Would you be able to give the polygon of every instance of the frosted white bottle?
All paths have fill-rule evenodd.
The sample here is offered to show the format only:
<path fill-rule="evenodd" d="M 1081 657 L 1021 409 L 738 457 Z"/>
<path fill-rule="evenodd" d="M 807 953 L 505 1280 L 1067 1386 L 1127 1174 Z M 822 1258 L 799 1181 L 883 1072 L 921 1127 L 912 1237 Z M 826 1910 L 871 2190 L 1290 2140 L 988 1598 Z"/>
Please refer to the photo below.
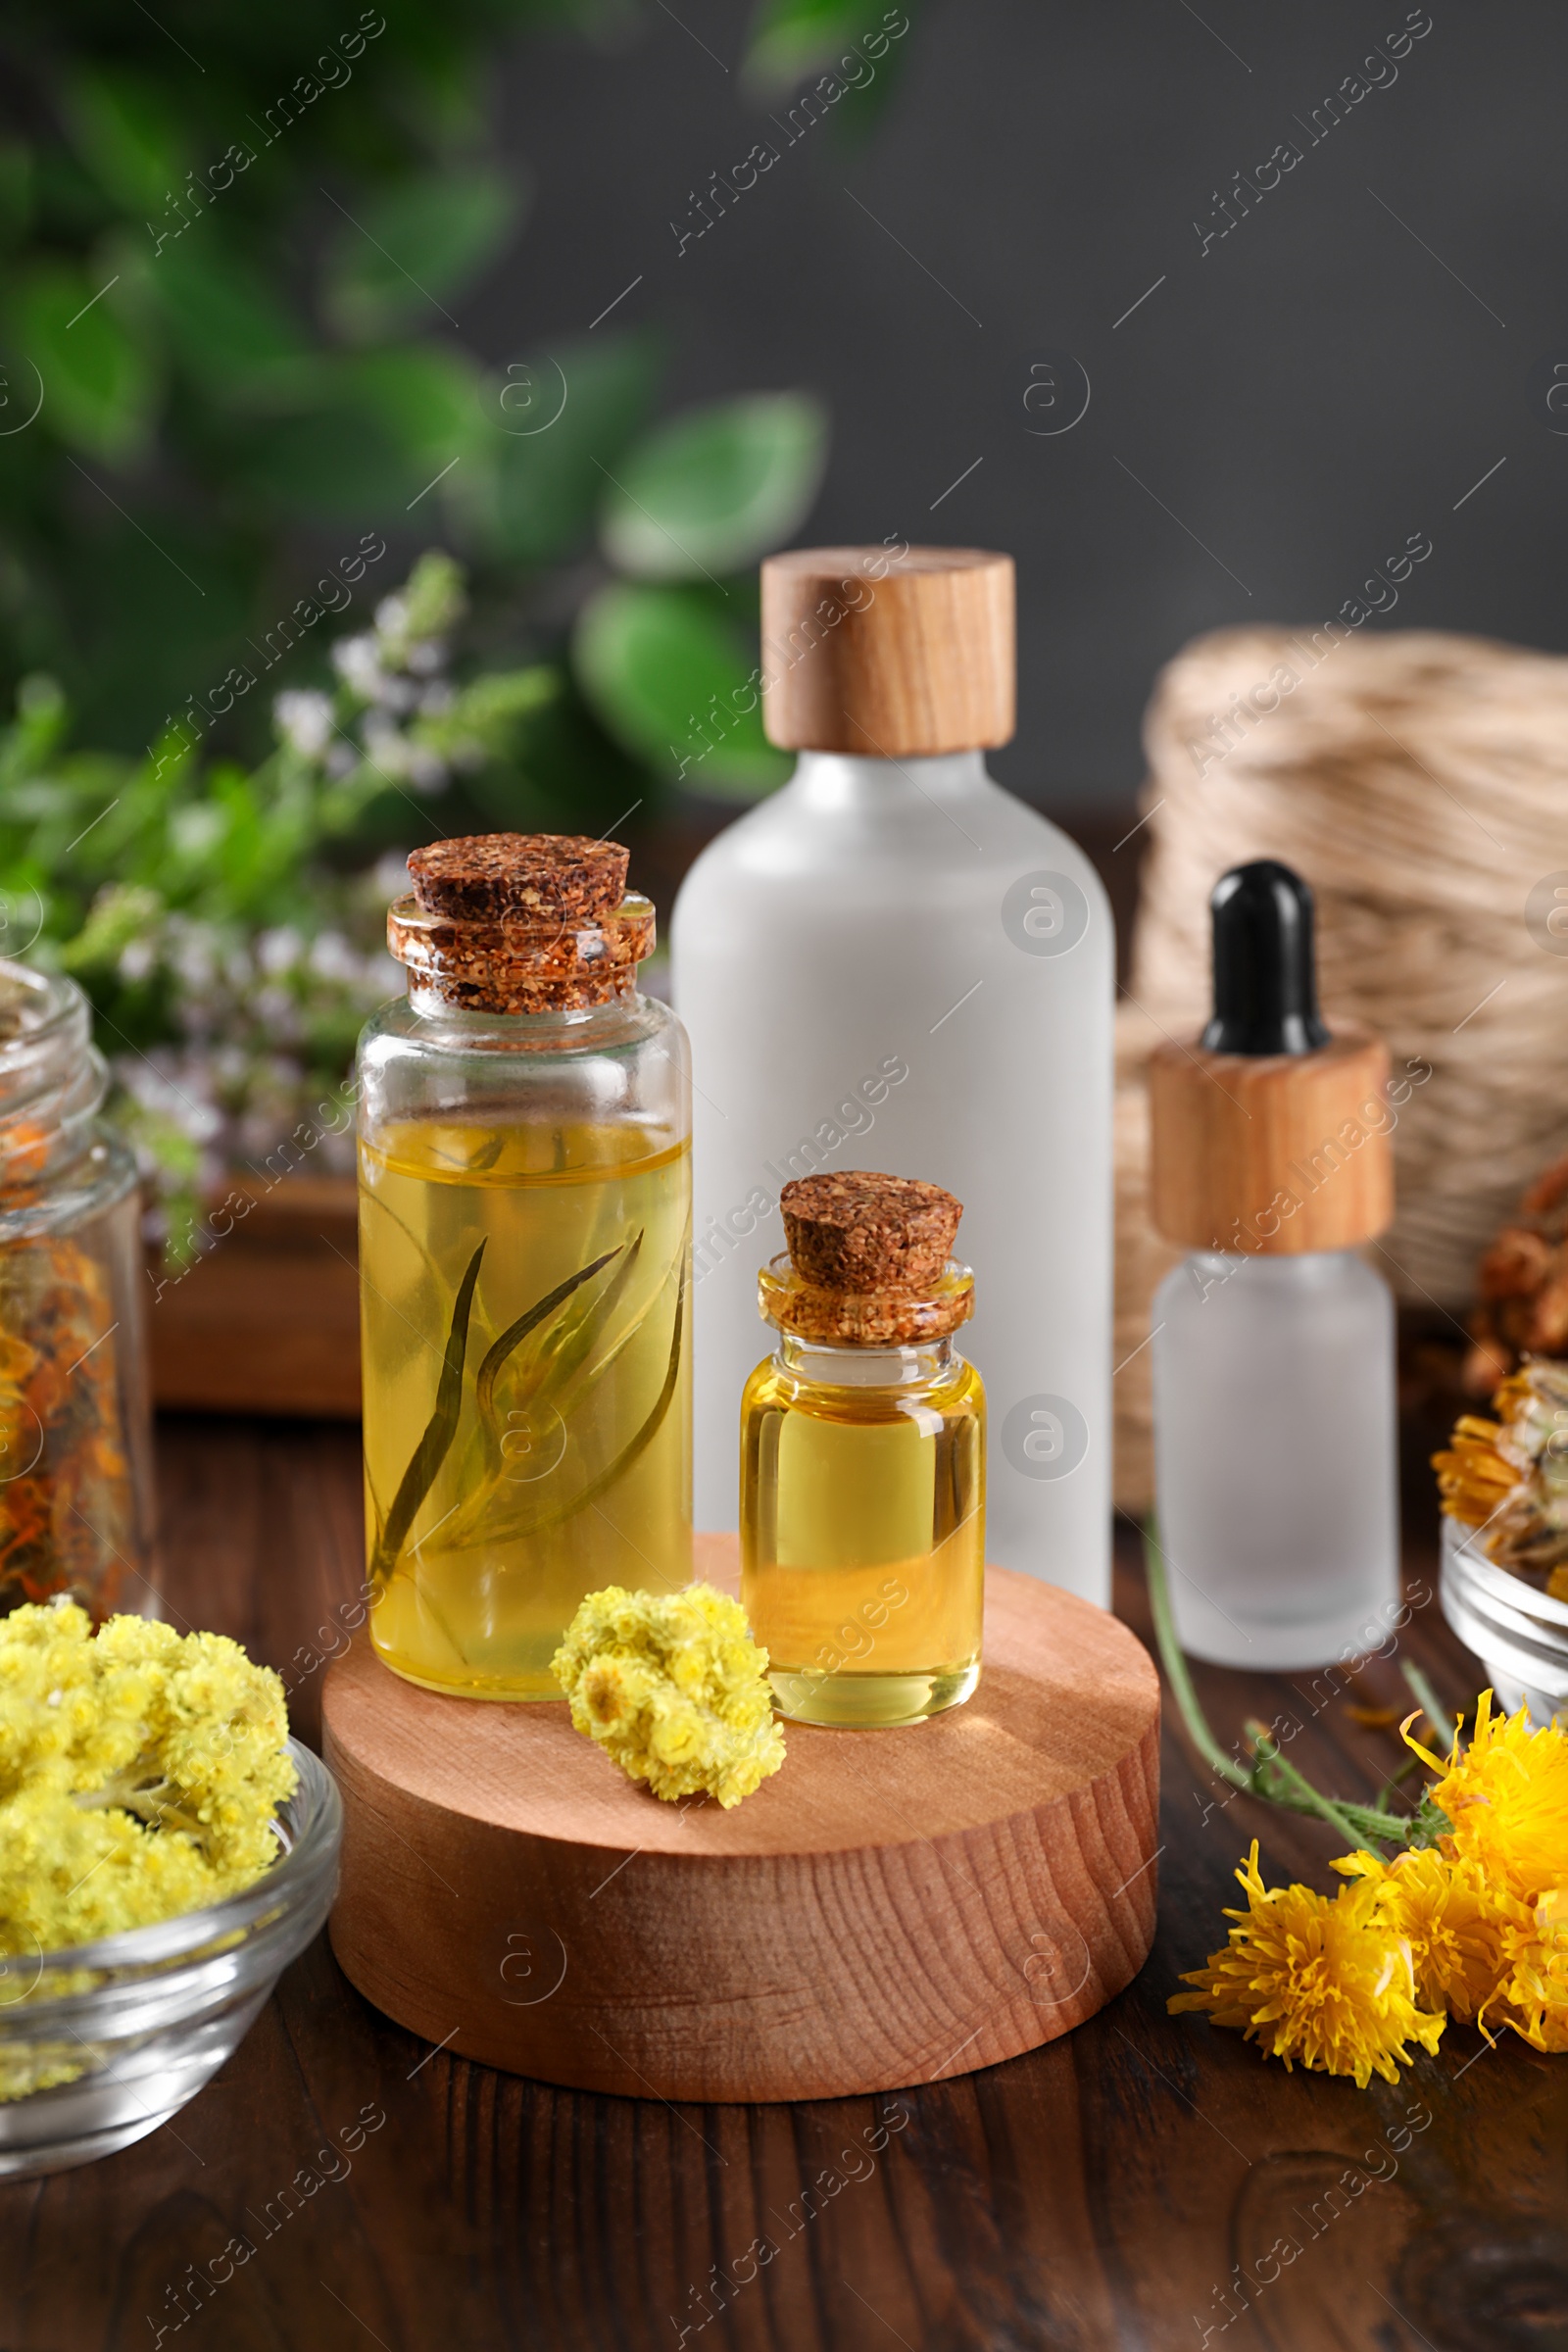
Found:
<path fill-rule="evenodd" d="M 1210 1662 L 1275 1672 L 1309 1667 L 1375 1648 L 1388 1638 L 1397 1594 L 1396 1426 L 1394 1300 L 1385 1281 L 1349 1250 L 1279 1256 L 1196 1252 L 1166 1276 L 1153 1300 L 1152 1355 L 1159 1534 L 1178 1635 L 1184 1649 Z"/>
<path fill-rule="evenodd" d="M 969 551 L 833 549 L 778 559 L 764 567 L 765 719 L 775 742 L 858 731 L 882 747 L 874 757 L 807 745 L 791 782 L 721 834 L 691 869 L 673 913 L 673 998 L 693 1042 L 696 1505 L 699 1525 L 731 1530 L 738 1519 L 738 1403 L 759 1348 L 756 1264 L 785 1247 L 777 1195 L 792 1177 L 855 1167 L 928 1178 L 965 1202 L 965 1246 L 983 1302 L 964 1342 L 992 1396 L 988 1507 L 990 1556 L 1105 1604 L 1109 1594 L 1113 923 L 1091 862 L 1062 832 L 990 779 L 980 748 L 1011 734 L 1011 562 Z"/>
<path fill-rule="evenodd" d="M 1316 1006 L 1310 890 L 1289 867 L 1261 859 L 1224 874 L 1213 891 L 1214 1014 L 1199 1040 L 1163 1044 L 1151 1058 L 1152 1211 L 1169 1240 L 1199 1247 L 1163 1280 L 1152 1304 L 1152 1347 L 1158 1532 L 1178 1637 L 1185 1650 L 1213 1663 L 1274 1672 L 1309 1668 L 1379 1647 L 1395 1626 L 1398 1598 L 1395 1312 L 1389 1287 L 1356 1250 L 1385 1228 L 1394 1213 L 1387 1049 L 1367 1032 L 1326 1029 Z"/>

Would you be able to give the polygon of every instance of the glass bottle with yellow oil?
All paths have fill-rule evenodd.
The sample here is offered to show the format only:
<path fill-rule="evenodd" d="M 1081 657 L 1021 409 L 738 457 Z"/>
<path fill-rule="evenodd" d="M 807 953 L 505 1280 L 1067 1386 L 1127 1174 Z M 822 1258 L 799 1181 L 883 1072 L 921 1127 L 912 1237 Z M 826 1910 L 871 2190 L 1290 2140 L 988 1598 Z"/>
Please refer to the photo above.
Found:
<path fill-rule="evenodd" d="M 760 1275 L 760 1312 L 780 1333 L 776 1352 L 754 1370 L 743 1396 L 741 1443 L 742 1598 L 758 1640 L 767 1647 L 776 1705 L 787 1718 L 844 1728 L 910 1723 L 964 1701 L 979 1682 L 983 1606 L 986 1399 L 979 1373 L 957 1353 L 953 1335 L 973 1311 L 973 1275 L 950 1257 L 961 1204 L 935 1186 L 894 1176 L 852 1171 L 791 1181 L 779 1199 L 789 1249 Z"/>
<path fill-rule="evenodd" d="M 574 837 L 497 835 L 441 842 L 410 858 L 414 891 L 389 911 L 388 944 L 409 971 L 408 996 L 371 1019 L 359 1048 L 360 1223 L 365 1463 L 371 1642 L 384 1662 L 412 1682 L 474 1698 L 560 1698 L 548 1665 L 583 1594 L 612 1584 L 663 1592 L 691 1577 L 689 1070 L 684 1031 L 664 1006 L 637 992 L 637 966 L 654 945 L 653 906 L 625 890 L 626 850 Z"/>

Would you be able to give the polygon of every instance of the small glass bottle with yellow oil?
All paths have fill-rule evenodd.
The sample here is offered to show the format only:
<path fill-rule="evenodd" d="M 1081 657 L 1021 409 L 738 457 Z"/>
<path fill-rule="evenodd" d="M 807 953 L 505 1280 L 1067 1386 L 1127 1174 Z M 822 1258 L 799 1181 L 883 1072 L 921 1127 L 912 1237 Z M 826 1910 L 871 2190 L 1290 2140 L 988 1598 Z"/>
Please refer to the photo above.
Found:
<path fill-rule="evenodd" d="M 950 1256 L 962 1207 L 937 1186 L 878 1173 L 849 1171 L 790 1182 L 779 1198 L 789 1249 L 760 1275 L 760 1309 L 780 1334 L 777 1351 L 755 1369 L 743 1393 L 741 1443 L 742 1598 L 757 1638 L 768 1649 L 776 1706 L 787 1718 L 833 1727 L 875 1727 L 913 1722 L 964 1701 L 979 1682 L 984 1575 L 985 1404 L 981 1376 L 957 1351 L 953 1335 L 973 1311 L 973 1275 Z"/>
<path fill-rule="evenodd" d="M 370 1638 L 383 1662 L 411 1681 L 469 1697 L 560 1699 L 549 1663 L 582 1596 L 610 1585 L 672 1591 L 691 1577 L 689 1072 L 684 1030 L 663 1005 L 637 992 L 637 965 L 654 945 L 654 908 L 625 888 L 626 850 L 575 837 L 494 835 L 436 843 L 409 859 L 415 890 L 389 911 L 388 944 L 409 971 L 408 998 L 374 1015 L 361 1038 L 359 1142 L 364 1429 Z"/>

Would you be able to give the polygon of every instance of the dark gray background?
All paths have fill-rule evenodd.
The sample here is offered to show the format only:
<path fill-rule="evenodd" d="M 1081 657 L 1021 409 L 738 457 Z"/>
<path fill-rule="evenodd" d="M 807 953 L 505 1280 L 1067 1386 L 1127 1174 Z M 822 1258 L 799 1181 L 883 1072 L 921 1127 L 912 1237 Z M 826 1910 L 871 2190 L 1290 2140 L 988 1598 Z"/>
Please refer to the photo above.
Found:
<path fill-rule="evenodd" d="M 1568 442 L 1548 429 L 1539 363 L 1568 346 L 1568 145 L 1563 134 L 1568 21 L 1544 5 L 1431 5 L 1432 31 L 1328 136 L 1308 145 L 1311 111 L 1407 20 L 1402 0 L 1293 8 L 1177 0 L 930 0 L 915 12 L 891 103 L 868 127 L 852 128 L 853 98 L 799 141 L 712 231 L 678 258 L 669 220 L 770 127 L 736 71 L 750 12 L 728 0 L 650 1 L 642 23 L 601 48 L 533 34 L 503 82 L 506 144 L 537 176 L 528 231 L 464 319 L 497 360 L 577 334 L 640 272 L 610 321 L 666 329 L 676 404 L 745 389 L 814 388 L 833 412 L 832 466 L 803 539 L 930 538 L 1009 548 L 1020 565 L 1020 739 L 996 764 L 1016 791 L 1059 808 L 1127 801 L 1140 778 L 1139 720 L 1155 668 L 1195 632 L 1246 619 L 1320 624 L 1414 530 L 1435 543 L 1387 625 L 1455 628 L 1556 648 L 1567 634 L 1563 553 Z M 1022 400 L 1029 355 L 1046 347 L 1074 353 L 1093 385 L 1089 411 L 1071 432 L 1031 438 Z M 1294 137 L 1304 158 L 1231 234 L 1201 252 L 1194 219 L 1215 220 L 1214 195 Z"/>

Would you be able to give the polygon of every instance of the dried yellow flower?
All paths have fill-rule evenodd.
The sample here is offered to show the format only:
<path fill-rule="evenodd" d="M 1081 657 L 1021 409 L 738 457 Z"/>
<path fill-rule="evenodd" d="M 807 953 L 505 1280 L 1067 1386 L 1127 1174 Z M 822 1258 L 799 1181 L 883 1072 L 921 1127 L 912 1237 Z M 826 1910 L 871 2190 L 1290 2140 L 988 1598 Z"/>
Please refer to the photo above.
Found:
<path fill-rule="evenodd" d="M 6 1977 L 0 2007 L 22 2005 L 34 1995 L 27 1965 L 39 1957 L 204 1908 L 250 1885 L 277 1859 L 273 1813 L 295 1787 L 281 1682 L 228 1639 L 130 1617 L 112 1617 L 95 1635 L 83 1608 L 60 1602 L 18 1607 L 0 1622 L 0 1968 Z M 0 2048 L 0 2102 L 80 2078 L 94 2061 L 94 2048 L 78 2038 Z M 89 1988 L 84 1971 L 51 1979 L 38 1997 Z"/>
<path fill-rule="evenodd" d="M 782 1730 L 773 1717 L 767 1652 L 756 1643 L 739 1601 L 701 1582 L 664 1596 L 612 1587 L 584 1597 L 551 1665 L 569 1700 L 574 1727 L 600 1744 L 619 1768 L 668 1801 L 710 1793 L 725 1808 L 733 1807 L 780 1767 L 786 1754 Z"/>
<path fill-rule="evenodd" d="M 229 1639 L 126 1616 L 111 1618 L 96 1635 L 79 1605 L 23 1605 L 0 1622 L 0 1955 L 66 1948 L 205 1906 L 249 1885 L 277 1859 L 273 1813 L 295 1786 L 281 1684 Z"/>
<path fill-rule="evenodd" d="M 1494 1422 L 1469 1413 L 1458 1418 L 1448 1449 L 1433 1455 L 1444 1512 L 1475 1532 L 1480 1547 L 1499 1565 L 1517 1573 L 1558 1576 L 1568 1560 L 1568 1364 L 1533 1357 L 1502 1382 L 1494 1398 Z M 1561 1582 L 1547 1588 L 1561 1597 Z"/>

